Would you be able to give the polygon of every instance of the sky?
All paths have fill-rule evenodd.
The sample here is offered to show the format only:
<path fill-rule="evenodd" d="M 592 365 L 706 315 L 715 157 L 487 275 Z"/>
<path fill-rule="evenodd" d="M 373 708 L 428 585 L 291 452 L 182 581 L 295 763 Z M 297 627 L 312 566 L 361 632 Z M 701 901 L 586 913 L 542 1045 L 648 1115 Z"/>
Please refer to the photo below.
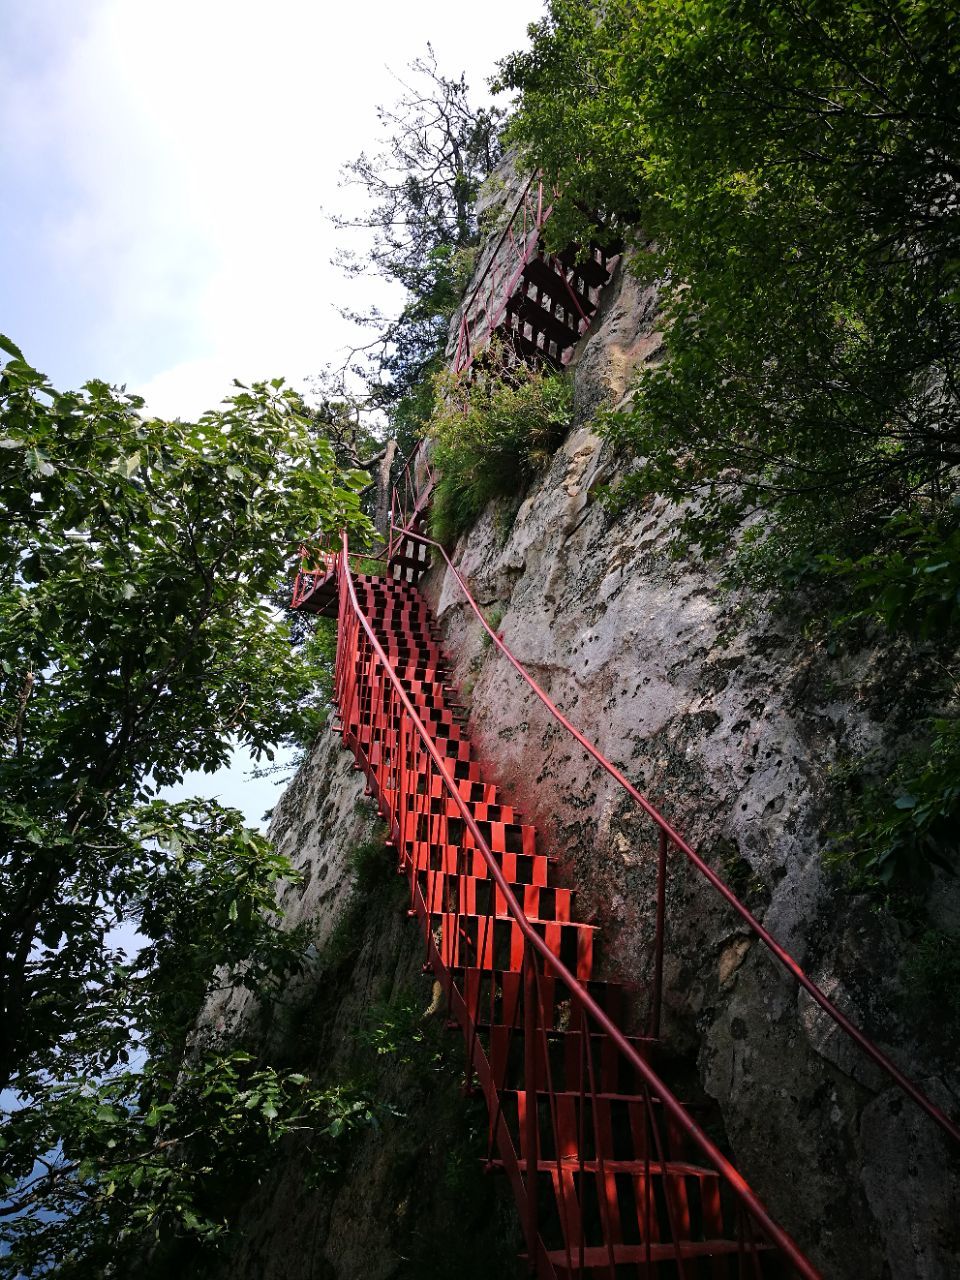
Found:
<path fill-rule="evenodd" d="M 375 151 L 382 136 L 374 108 L 396 100 L 408 63 L 433 45 L 442 74 L 465 75 L 479 98 L 498 58 L 524 45 L 526 26 L 542 14 L 543 0 L 489 0 L 479 9 L 440 0 L 367 0 L 352 4 L 296 0 L 0 0 L 0 328 L 62 389 L 96 376 L 144 395 L 150 410 L 163 417 L 193 418 L 227 394 L 234 376 L 242 381 L 281 375 L 296 383 L 341 359 L 358 334 L 337 309 L 392 304 L 381 282 L 348 282 L 331 260 L 348 233 L 334 231 L 328 215 L 355 210 L 359 192 L 339 189 L 340 169 L 362 150 Z M 256 821 L 275 798 L 275 787 L 246 780 L 240 762 L 212 788 Z M 201 776 L 193 790 L 210 792 L 210 780 Z"/>

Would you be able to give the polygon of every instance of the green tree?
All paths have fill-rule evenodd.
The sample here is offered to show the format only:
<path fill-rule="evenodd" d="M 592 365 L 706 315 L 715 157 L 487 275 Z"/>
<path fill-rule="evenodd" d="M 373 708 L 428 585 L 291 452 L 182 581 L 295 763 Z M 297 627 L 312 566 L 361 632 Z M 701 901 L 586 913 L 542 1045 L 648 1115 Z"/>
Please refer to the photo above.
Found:
<path fill-rule="evenodd" d="M 302 963 L 306 940 L 284 930 L 272 909 L 277 881 L 293 869 L 233 811 L 203 801 L 169 804 L 158 793 L 190 770 L 216 771 L 234 748 L 271 760 L 276 744 L 310 738 L 324 715 L 311 661 L 291 646 L 288 622 L 267 598 L 291 573 L 303 529 L 328 538 L 344 525 L 361 540 L 370 528 L 357 499 L 367 475 L 337 468 L 332 443 L 318 432 L 303 402 L 280 381 L 243 388 L 194 424 L 146 417 L 141 400 L 92 381 L 77 393 L 58 393 L 7 339 L 0 339 L 5 358 L 0 375 L 0 1059 L 0 1079 L 14 1100 L 3 1131 L 3 1172 L 10 1199 L 4 1231 L 22 1246 L 44 1230 L 45 1214 L 69 1200 L 94 1204 L 59 1255 L 60 1274 L 102 1274 L 84 1254 L 77 1234 L 118 1226 L 105 1204 L 122 1181 L 143 1209 L 157 1180 L 130 1153 L 163 1166 L 162 1185 L 201 1179 L 182 1143 L 205 1123 L 180 1107 L 197 1072 L 255 1074 L 254 1065 L 230 1064 L 229 1055 L 182 1066 L 189 1030 L 205 996 L 225 982 L 263 990 Z M 260 1119 L 282 1123 L 310 1101 L 296 1082 L 276 1080 L 277 1095 L 291 1104 Z M 183 1230 L 196 1211 L 183 1189 L 167 1205 Z M 132 958 L 114 941 L 120 924 L 137 930 L 140 950 Z M 225 1115 L 235 1103 L 219 1092 Z"/>
<path fill-rule="evenodd" d="M 634 242 L 648 246 L 638 268 L 663 282 L 665 360 L 642 373 L 631 409 L 610 424 L 611 432 L 645 461 L 626 489 L 635 496 L 654 490 L 694 499 L 687 531 L 707 549 L 751 510 L 764 516 L 759 536 L 777 540 L 766 565 L 811 561 L 823 550 L 867 551 L 886 542 L 903 547 L 902 525 L 891 532 L 888 518 L 909 509 L 948 525 L 953 521 L 960 433 L 957 405 L 960 130 L 958 75 L 960 20 L 955 6 L 916 0 L 736 2 L 725 0 L 622 0 L 593 4 L 554 0 L 528 51 L 505 61 L 502 80 L 523 92 L 510 135 L 561 189 L 552 234 L 560 240 L 592 233 L 595 211 L 634 227 Z"/>
<path fill-rule="evenodd" d="M 401 286 L 406 298 L 397 315 L 390 316 L 377 309 L 365 314 L 346 313 L 374 335 L 369 344 L 353 354 L 353 368 L 367 386 L 369 404 L 387 411 L 404 453 L 432 408 L 430 375 L 438 369 L 450 318 L 468 280 L 472 262 L 471 250 L 480 238 L 475 207 L 480 186 L 499 159 L 502 110 L 473 106 L 464 76 L 449 78 L 440 73 L 431 47 L 426 57 L 411 64 L 412 77 L 394 106 L 378 108 L 379 122 L 388 134 L 386 147 L 372 155 L 362 154 L 344 170 L 346 185 L 358 185 L 366 192 L 371 207 L 357 220 L 334 218 L 337 228 L 368 232 L 368 247 L 360 252 L 342 251 L 338 260 L 349 274 L 371 273 Z"/>

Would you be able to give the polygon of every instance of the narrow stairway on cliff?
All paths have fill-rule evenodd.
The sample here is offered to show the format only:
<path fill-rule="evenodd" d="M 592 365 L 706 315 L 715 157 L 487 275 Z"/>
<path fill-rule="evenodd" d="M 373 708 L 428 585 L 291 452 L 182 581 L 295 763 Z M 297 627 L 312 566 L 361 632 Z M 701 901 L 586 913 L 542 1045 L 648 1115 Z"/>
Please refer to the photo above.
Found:
<path fill-rule="evenodd" d="M 428 607 L 411 581 L 424 566 L 422 551 L 407 542 L 391 564 L 393 576 L 352 575 L 341 555 L 338 573 L 340 620 L 337 672 L 338 727 L 389 824 L 400 870 L 410 885 L 410 910 L 424 933 L 424 965 L 442 985 L 452 1018 L 465 1039 L 467 1080 L 482 1090 L 489 1112 L 487 1164 L 505 1171 L 514 1189 L 525 1233 L 529 1268 L 542 1277 L 769 1277 L 817 1274 L 783 1233 L 772 1224 L 698 1125 L 703 1110 L 679 1105 L 659 1078 L 660 1045 L 651 1034 L 623 1034 L 630 1015 L 629 993 L 619 983 L 594 979 L 595 926 L 578 919 L 574 892 L 557 882 L 552 858 L 538 846 L 536 832 L 489 779 L 472 748 Z M 320 605 L 328 607 L 331 583 L 327 580 Z"/>
<path fill-rule="evenodd" d="M 492 630 L 443 548 L 424 536 L 425 517 L 436 479 L 428 449 L 418 446 L 404 464 L 393 498 L 382 575 L 352 572 L 349 548 L 305 554 L 293 606 L 339 619 L 335 689 L 340 731 L 380 808 L 423 935 L 424 967 L 443 988 L 452 1022 L 464 1036 L 467 1088 L 480 1088 L 488 1108 L 486 1167 L 507 1173 L 526 1237 L 526 1270 L 542 1279 L 734 1280 L 816 1279 L 819 1271 L 768 1211 L 728 1157 L 717 1109 L 697 1089 L 676 1097 L 665 1077 L 677 1079 L 670 1047 L 659 1040 L 667 857 L 678 857 L 704 878 L 746 931 L 873 1065 L 953 1140 L 960 1143 L 960 1129 L 830 999 L 686 840 L 554 705 Z M 556 864 L 473 750 L 431 614 L 416 585 L 429 565 L 431 550 L 440 556 L 494 645 L 562 728 L 652 824 L 657 871 L 652 976 L 640 998 L 604 971 L 604 981 L 595 978 L 598 929 L 578 915 L 575 892 L 558 881 Z M 453 370 L 467 379 L 482 375 L 488 346 L 495 338 L 520 362 L 562 369 L 598 314 L 620 242 L 548 254 L 541 233 L 550 212 L 542 181 L 529 179 L 460 310 L 448 352 Z M 784 1179 L 803 1177 L 784 1155 Z"/>

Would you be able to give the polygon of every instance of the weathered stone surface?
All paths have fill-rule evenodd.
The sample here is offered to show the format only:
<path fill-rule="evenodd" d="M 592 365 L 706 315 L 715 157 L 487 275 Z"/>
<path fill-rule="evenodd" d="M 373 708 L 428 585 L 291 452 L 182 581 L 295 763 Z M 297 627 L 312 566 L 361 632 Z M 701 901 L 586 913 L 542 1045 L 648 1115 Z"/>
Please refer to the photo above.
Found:
<path fill-rule="evenodd" d="M 861 1134 L 865 1147 L 877 1154 L 862 1169 L 861 1178 L 869 1207 L 877 1221 L 898 1222 L 900 1230 L 889 1235 L 886 1253 L 891 1277 L 918 1275 L 943 1280 L 956 1276 L 957 1206 L 960 1199 L 960 1179 L 944 1142 L 930 1139 L 929 1128 L 911 1107 L 905 1106 L 897 1090 L 885 1090 L 866 1105 L 861 1116 Z M 920 1081 L 935 1102 L 948 1109 L 957 1103 L 936 1077 Z"/>
<path fill-rule="evenodd" d="M 348 902 L 354 878 L 349 863 L 350 851 L 369 837 L 375 823 L 368 803 L 364 803 L 365 779 L 353 769 L 353 757 L 341 747 L 339 737 L 326 727 L 317 743 L 278 802 L 268 832 L 280 852 L 289 857 L 303 878 L 297 883 L 282 886 L 279 901 L 286 927 L 292 928 L 304 922 L 310 922 L 313 957 L 321 951 L 335 929 Z M 245 989 L 225 987 L 204 1009 L 199 1028 L 204 1037 L 226 1038 L 241 1030 L 248 1035 L 252 1024 L 260 1024 L 263 1015 Z"/>
<path fill-rule="evenodd" d="M 586 421 L 600 404 L 619 402 L 628 392 L 634 371 L 641 365 L 658 359 L 662 349 L 661 336 L 655 325 L 659 296 L 655 285 L 642 285 L 629 268 L 636 259 L 635 251 L 628 250 L 623 256 L 613 276 L 601 296 L 601 304 L 592 326 L 596 338 L 579 344 L 568 367 L 574 372 L 575 411 L 580 421 Z"/>
<path fill-rule="evenodd" d="M 919 699 L 915 654 L 894 644 L 836 656 L 803 634 L 791 614 L 723 590 L 715 570 L 669 558 L 665 541 L 680 512 L 664 500 L 613 519 L 593 497 L 622 464 L 588 425 L 596 405 L 621 399 L 637 363 L 657 356 L 656 296 L 621 272 L 605 304 L 603 321 L 584 342 L 574 362 L 578 424 L 511 518 L 511 504 L 490 508 L 453 554 L 479 602 L 502 616 L 497 628 L 520 661 L 575 723 L 652 799 L 853 1019 L 869 1028 L 903 1066 L 957 1104 L 960 1074 L 918 1043 L 898 1016 L 898 972 L 903 950 L 898 927 L 826 879 L 820 857 L 829 828 L 831 771 L 870 751 L 889 756 Z M 960 1270 L 960 1209 L 935 1129 L 924 1117 L 891 1118 L 884 1078 L 777 966 L 698 876 L 673 855 L 669 884 L 665 1030 L 669 1042 L 697 1058 L 702 1084 L 718 1100 L 737 1160 L 775 1212 L 831 1276 L 939 1277 Z M 653 832 L 557 726 L 488 643 L 450 576 L 435 569 L 425 585 L 442 621 L 457 678 L 472 705 L 471 732 L 506 787 L 564 856 L 571 877 L 604 924 L 604 962 L 617 974 L 643 982 L 649 977 L 656 844 Z M 909 1186 L 897 1204 L 899 1165 L 912 1160 Z"/>

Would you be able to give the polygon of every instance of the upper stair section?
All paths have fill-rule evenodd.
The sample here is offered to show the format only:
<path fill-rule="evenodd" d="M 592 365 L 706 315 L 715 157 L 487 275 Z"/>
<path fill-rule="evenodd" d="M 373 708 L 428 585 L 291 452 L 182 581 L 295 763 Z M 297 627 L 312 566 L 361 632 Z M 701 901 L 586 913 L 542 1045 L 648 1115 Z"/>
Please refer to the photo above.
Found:
<path fill-rule="evenodd" d="M 526 184 L 501 233 L 481 260 L 479 275 L 462 308 L 453 360 L 454 373 L 466 373 L 492 338 L 498 338 L 525 363 L 541 363 L 560 369 L 567 363 L 577 342 L 590 327 L 599 307 L 601 291 L 608 281 L 623 244 L 616 242 L 604 245 L 593 243 L 584 252 L 572 247 L 557 255 L 546 251 L 542 232 L 552 210 L 540 176 L 535 174 Z"/>

